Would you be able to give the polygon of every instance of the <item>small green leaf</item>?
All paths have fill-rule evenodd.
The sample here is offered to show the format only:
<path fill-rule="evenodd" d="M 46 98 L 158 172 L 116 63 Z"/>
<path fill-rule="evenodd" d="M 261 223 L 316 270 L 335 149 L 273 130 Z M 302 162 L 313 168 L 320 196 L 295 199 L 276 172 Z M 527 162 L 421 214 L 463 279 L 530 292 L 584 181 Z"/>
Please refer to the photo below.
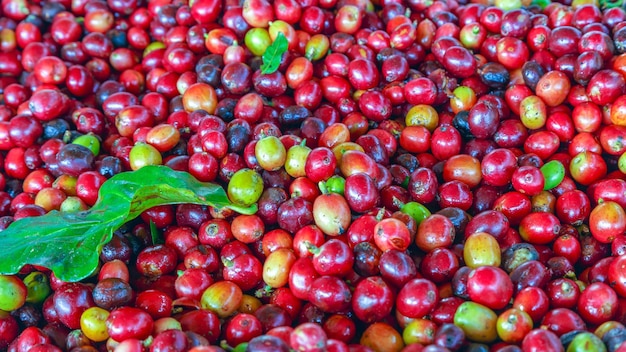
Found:
<path fill-rule="evenodd" d="M 609 0 L 599 0 L 601 9 L 606 10 L 606 9 L 622 7 L 624 6 L 624 1 L 622 0 L 617 0 L 613 1 Z"/>
<path fill-rule="evenodd" d="M 188 173 L 173 170 L 164 166 L 146 166 L 136 171 L 120 173 L 104 183 L 100 189 L 98 202 L 88 211 L 73 213 L 65 213 L 53 211 L 43 216 L 19 219 L 0 233 L 0 274 L 16 274 L 25 264 L 33 264 L 51 269 L 60 280 L 67 281 L 78 281 L 87 277 L 97 268 L 100 253 L 103 246 L 111 240 L 114 231 L 127 222 L 136 218 L 144 211 L 156 205 L 189 203 L 207 205 L 219 208 L 226 207 L 243 214 L 251 214 L 256 212 L 256 206 L 244 207 L 231 204 L 223 188 L 215 184 L 200 182 Z"/>
<path fill-rule="evenodd" d="M 151 220 L 150 221 L 150 231 L 152 242 L 155 245 L 159 244 L 163 244 L 164 242 L 161 237 L 161 234 L 155 223 Z"/>
<path fill-rule="evenodd" d="M 280 65 L 281 60 L 283 55 L 288 49 L 288 42 L 286 38 L 282 32 L 279 32 L 276 38 L 273 43 L 269 46 L 265 52 L 262 57 L 263 64 L 261 66 L 261 74 L 268 74 L 272 73 L 276 71 Z"/>
<path fill-rule="evenodd" d="M 548 6 L 551 2 L 551 0 L 532 0 L 531 4 L 534 5 L 536 5 L 542 8 L 543 9 Z"/>

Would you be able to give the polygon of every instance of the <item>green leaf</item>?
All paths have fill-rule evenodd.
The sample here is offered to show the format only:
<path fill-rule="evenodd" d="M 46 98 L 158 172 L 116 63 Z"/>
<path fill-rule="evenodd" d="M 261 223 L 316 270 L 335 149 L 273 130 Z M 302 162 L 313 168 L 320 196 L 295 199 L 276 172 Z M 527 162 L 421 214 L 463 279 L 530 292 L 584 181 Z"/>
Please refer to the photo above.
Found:
<path fill-rule="evenodd" d="M 607 0 L 601 0 L 599 1 L 601 9 L 605 10 L 608 9 L 612 8 L 623 7 L 624 5 L 624 1 L 622 0 L 613 0 L 615 1 Z"/>
<path fill-rule="evenodd" d="M 149 225 L 150 227 L 150 231 L 152 242 L 155 245 L 164 243 L 163 239 L 161 238 L 161 234 L 155 223 L 151 220 L 150 221 Z"/>
<path fill-rule="evenodd" d="M 106 181 L 100 189 L 98 202 L 90 210 L 74 213 L 65 213 L 53 211 L 41 217 L 24 218 L 16 221 L 0 234 L 0 274 L 16 274 L 25 264 L 32 264 L 50 268 L 62 281 L 78 281 L 87 277 L 97 268 L 100 253 L 103 246 L 111 240 L 114 231 L 146 210 L 157 205 L 189 203 L 207 205 L 219 208 L 226 207 L 243 214 L 251 214 L 256 212 L 256 206 L 244 207 L 231 204 L 223 188 L 215 184 L 200 182 L 187 173 L 173 170 L 164 166 L 146 166 L 136 171 L 121 173 Z"/>
<path fill-rule="evenodd" d="M 268 47 L 262 57 L 263 64 L 261 66 L 261 74 L 269 74 L 275 72 L 279 67 L 281 62 L 282 56 L 288 49 L 288 42 L 286 38 L 282 32 L 279 32 L 276 38 L 272 44 Z"/>
<path fill-rule="evenodd" d="M 536 5 L 542 8 L 543 9 L 548 6 L 551 2 L 551 0 L 532 0 L 531 5 Z"/>

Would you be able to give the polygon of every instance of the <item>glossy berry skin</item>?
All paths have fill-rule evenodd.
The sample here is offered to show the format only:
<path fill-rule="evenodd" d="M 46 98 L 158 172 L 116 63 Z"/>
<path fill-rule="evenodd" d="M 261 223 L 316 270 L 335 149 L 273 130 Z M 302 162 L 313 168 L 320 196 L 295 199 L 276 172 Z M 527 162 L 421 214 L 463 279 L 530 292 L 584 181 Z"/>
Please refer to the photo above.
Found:
<path fill-rule="evenodd" d="M 13 351 L 291 351 L 549 351 L 626 350 L 623 324 L 626 320 L 626 13 L 620 1 L 442 0 L 191 0 L 65 0 L 49 1 L 1 0 L 0 9 L 0 243 L 23 240 L 21 231 L 34 233 L 26 251 L 6 248 L 0 267 L 0 350 Z M 189 173 L 182 188 L 158 192 L 125 184 L 123 178 L 152 166 Z M 93 224 L 86 233 L 73 233 L 73 222 L 92 218 L 94 211 L 114 228 Z M 110 204 L 102 190 L 133 196 L 131 204 Z M 67 219 L 67 233 L 28 226 Z M 100 239 L 95 249 L 81 235 Z M 75 263 L 87 251 L 93 261 Z M 123 181 L 119 191 L 105 183 Z"/>
<path fill-rule="evenodd" d="M 496 310 L 504 308 L 509 302 L 513 295 L 513 286 L 509 277 L 503 269 L 487 266 L 477 268 L 470 272 L 468 277 L 467 288 L 470 299 L 475 302 L 482 304 L 492 309 Z"/>
<path fill-rule="evenodd" d="M 340 312 L 348 307 L 351 301 L 352 295 L 349 288 L 345 282 L 338 278 L 333 276 L 320 276 L 311 283 L 311 287 L 308 296 L 308 300 L 314 305 L 325 312 L 332 313 Z"/>
<path fill-rule="evenodd" d="M 307 157 L 305 165 L 305 172 L 308 178 L 316 183 L 328 179 L 334 172 L 334 170 L 337 165 L 337 161 L 331 150 L 327 148 L 320 147 L 312 150 Z"/>
<path fill-rule="evenodd" d="M 599 283 L 594 283 L 587 287 L 583 291 L 578 301 L 578 311 L 583 319 L 588 322 L 594 324 L 600 324 L 611 319 L 615 314 L 617 306 L 617 295 L 611 287 L 603 283 L 597 282 Z"/>
<path fill-rule="evenodd" d="M 140 253 L 137 259 L 136 265 L 137 269 L 143 276 L 154 277 L 169 273 L 175 269 L 177 258 L 177 254 L 172 248 L 162 245 L 158 245 L 150 248 L 147 248 Z"/>
<path fill-rule="evenodd" d="M 259 320 L 254 315 L 242 313 L 232 318 L 225 327 L 226 341 L 232 346 L 236 346 L 253 338 L 259 336 L 263 333 L 263 328 Z"/>
<path fill-rule="evenodd" d="M 112 311 L 107 319 L 106 323 L 109 336 L 118 341 L 123 341 L 127 339 L 146 339 L 152 332 L 154 322 L 150 315 L 141 309 L 129 307 L 121 307 Z"/>
<path fill-rule="evenodd" d="M 414 279 L 410 281 L 401 289 L 396 298 L 396 306 L 400 313 L 408 317 L 415 318 L 421 318 L 430 312 L 434 309 L 439 297 L 436 287 L 431 281 L 424 279 Z"/>
<path fill-rule="evenodd" d="M 560 222 L 556 216 L 550 213 L 531 213 L 523 219 L 520 225 L 520 234 L 522 238 L 531 243 L 536 244 L 546 244 L 552 242 L 558 234 L 560 229 Z"/>
<path fill-rule="evenodd" d="M 76 329 L 80 328 L 80 318 L 83 312 L 89 308 L 95 306 L 92 296 L 92 291 L 90 287 L 81 283 L 66 283 L 56 290 L 53 297 L 54 306 L 60 321 L 70 329 Z"/>
<path fill-rule="evenodd" d="M 360 281 L 353 293 L 352 304 L 352 308 L 358 318 L 363 321 L 369 323 L 381 320 L 390 313 L 394 302 L 392 290 L 381 277 L 373 276 Z"/>
<path fill-rule="evenodd" d="M 28 351 L 35 348 L 32 347 L 45 344 L 49 345 L 51 341 L 50 337 L 41 329 L 34 326 L 32 326 L 24 329 L 19 335 L 13 342 L 9 347 L 14 348 L 19 351 Z"/>
<path fill-rule="evenodd" d="M 3 299 L 2 310 L 8 312 L 15 310 L 23 306 L 27 300 L 28 288 L 20 278 L 16 276 L 12 275 L 0 275 L 0 287 L 2 287 L 2 295 Z"/>
<path fill-rule="evenodd" d="M 0 347 L 5 348 L 18 336 L 19 332 L 19 326 L 16 320 L 8 313 L 3 312 L 0 316 L 0 330 L 2 333 L 0 336 Z"/>
<path fill-rule="evenodd" d="M 326 241 L 320 248 L 311 250 L 314 254 L 312 263 L 316 271 L 321 275 L 331 275 L 340 277 L 346 275 L 352 267 L 354 262 L 354 257 L 349 248 L 344 242 L 334 239 Z"/>
<path fill-rule="evenodd" d="M 327 341 L 327 335 L 320 325 L 312 323 L 304 323 L 296 327 L 290 334 L 290 343 L 293 348 L 297 350 L 318 351 L 323 351 L 326 349 Z"/>
<path fill-rule="evenodd" d="M 159 290 L 148 289 L 138 294 L 135 303 L 136 307 L 140 308 L 149 314 L 153 319 L 157 319 L 167 317 L 171 311 L 173 306 L 172 299 L 165 293 Z"/>

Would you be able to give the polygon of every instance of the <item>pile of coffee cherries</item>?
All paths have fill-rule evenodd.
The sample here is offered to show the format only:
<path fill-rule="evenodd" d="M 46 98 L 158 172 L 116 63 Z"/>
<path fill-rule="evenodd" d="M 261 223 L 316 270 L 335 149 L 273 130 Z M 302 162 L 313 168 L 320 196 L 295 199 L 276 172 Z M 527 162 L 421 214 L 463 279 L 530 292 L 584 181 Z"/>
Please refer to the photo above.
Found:
<path fill-rule="evenodd" d="M 69 0 L 1 0 L 0 9 L 0 230 L 19 219 L 87 210 L 97 202 L 100 186 L 116 174 L 160 164 L 223 187 L 234 204 L 259 207 L 255 215 L 191 204 L 156 206 L 115 231 L 113 239 L 102 248 L 99 268 L 81 282 L 64 282 L 46 267 L 27 265 L 17 274 L 0 275 L 0 351 L 286 351 L 416 352 L 421 351 L 626 351 L 626 13 L 620 1 L 566 0 L 559 2 L 514 0 Z"/>

